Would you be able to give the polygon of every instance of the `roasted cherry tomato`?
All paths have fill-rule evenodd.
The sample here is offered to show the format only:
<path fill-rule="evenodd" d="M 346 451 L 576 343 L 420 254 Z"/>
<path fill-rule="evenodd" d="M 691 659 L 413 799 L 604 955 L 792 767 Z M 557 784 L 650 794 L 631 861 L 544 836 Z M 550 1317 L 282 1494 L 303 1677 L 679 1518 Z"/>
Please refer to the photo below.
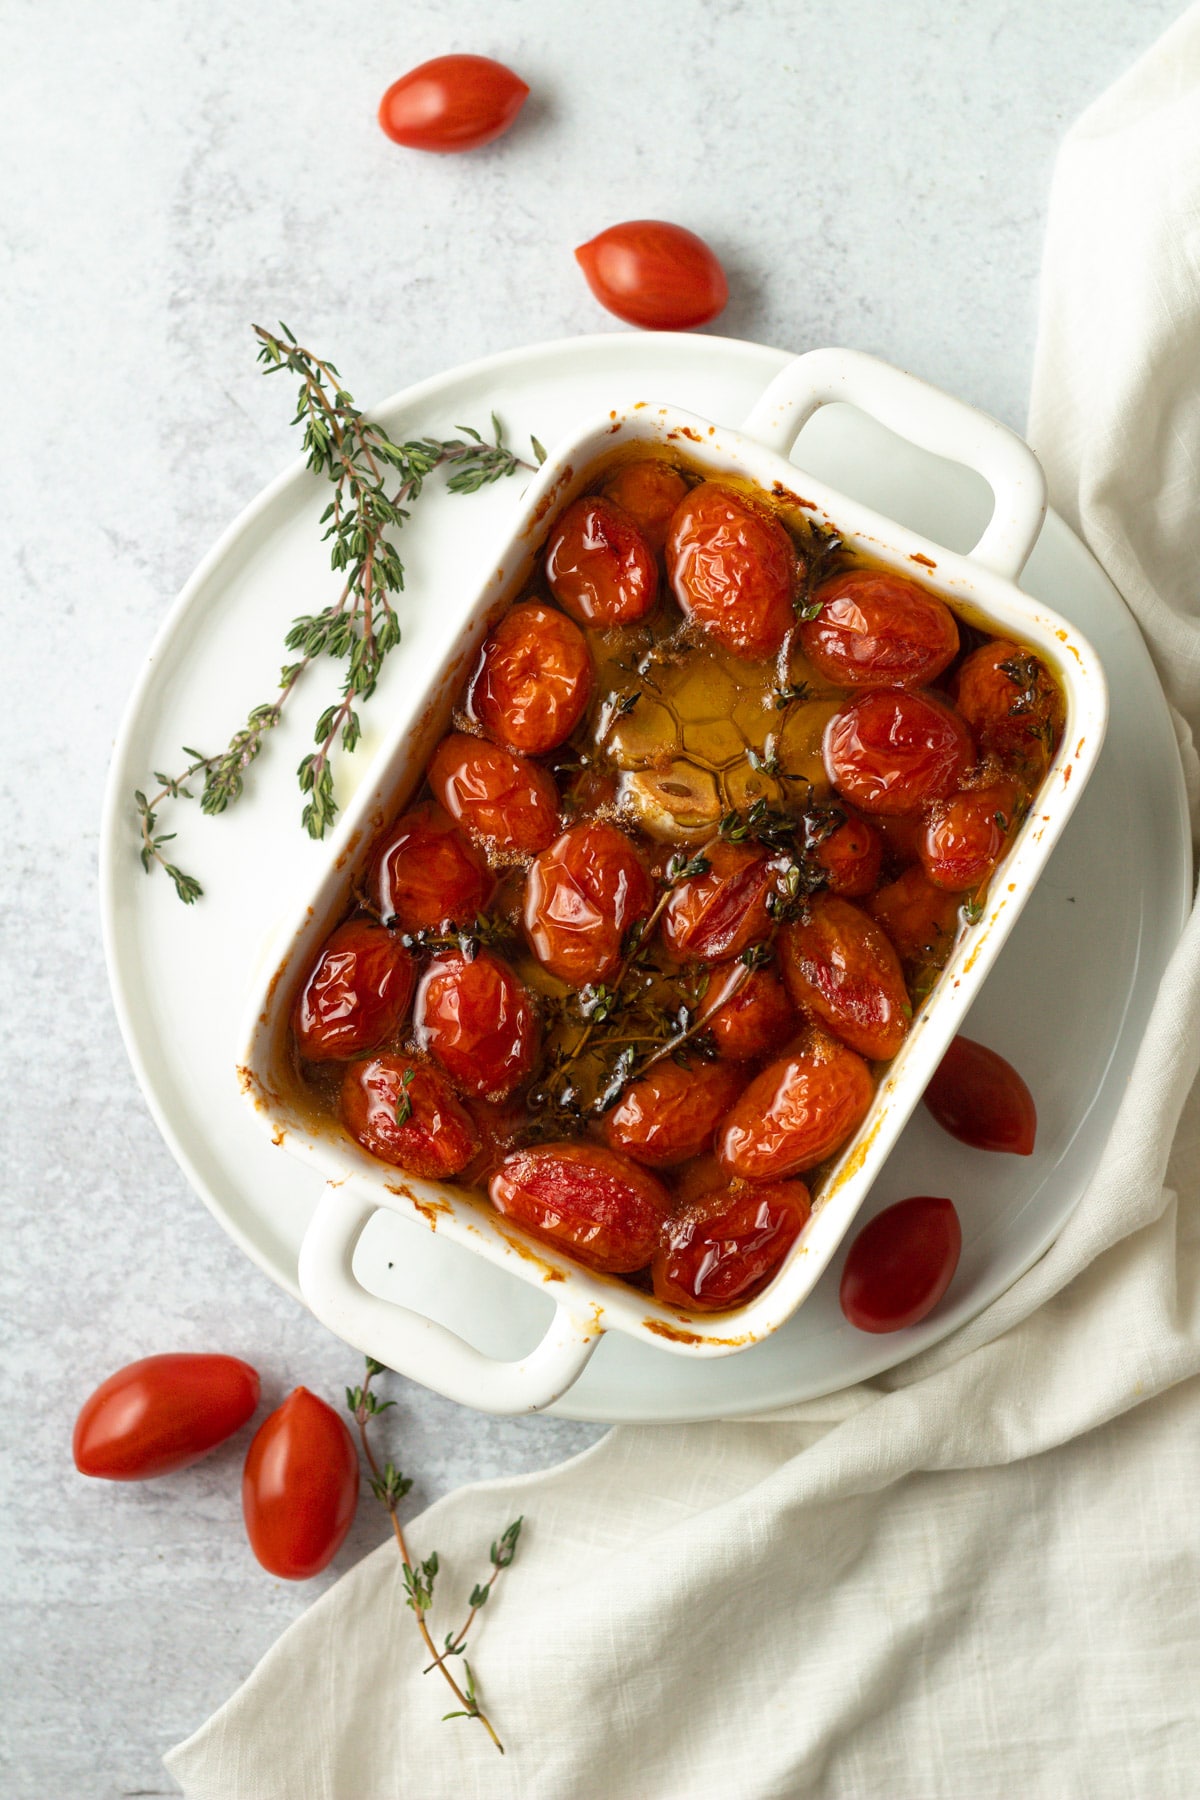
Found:
<path fill-rule="evenodd" d="M 957 706 L 983 747 L 1010 769 L 1027 773 L 1032 780 L 1040 780 L 1063 727 L 1063 695 L 1038 656 L 1007 640 L 992 640 L 966 656 L 957 673 L 954 686 Z"/>
<path fill-rule="evenodd" d="M 924 829 L 919 848 L 922 865 L 931 884 L 950 891 L 961 892 L 976 888 L 988 879 L 1001 855 L 1013 824 L 1018 790 L 1013 782 L 1004 780 L 954 794 L 946 801 L 935 803 Z"/>
<path fill-rule="evenodd" d="M 186 1467 L 236 1432 L 253 1415 L 260 1393 L 259 1375 L 250 1365 L 234 1357 L 219 1354 L 171 1353 L 146 1357 L 118 1370 L 97 1388 L 82 1407 L 75 1424 L 73 1440 L 74 1465 L 84 1475 L 118 1481 L 150 1479 Z"/>
<path fill-rule="evenodd" d="M 357 1505 L 359 1482 L 358 1456 L 348 1428 L 334 1408 L 300 1386 L 263 1422 L 248 1448 L 242 1479 L 243 1514 L 250 1545 L 261 1566 L 282 1579 L 304 1580 L 318 1573 L 333 1559 L 349 1531 Z"/>
<path fill-rule="evenodd" d="M 482 855 L 464 838 L 443 808 L 426 802 L 410 810 L 393 827 L 374 859 L 369 884 L 384 923 L 396 923 L 409 932 L 436 928 L 446 923 L 470 924 L 486 905 L 495 884 Z"/>
<path fill-rule="evenodd" d="M 498 1211 L 535 1235 L 542 1237 L 593 1269 L 610 1273 L 630 1273 L 649 1264 L 671 1203 L 665 1189 L 654 1176 L 624 1156 L 600 1146 L 571 1142 L 516 1151 L 506 1159 L 489 1184 L 489 1196 Z"/>
<path fill-rule="evenodd" d="M 573 827 L 536 858 L 530 868 L 525 887 L 524 924 L 532 950 L 544 968 L 577 988 L 601 981 L 616 970 L 621 958 L 622 946 L 631 927 L 650 913 L 654 896 L 654 886 L 631 840 L 616 826 L 603 820 L 592 820 Z"/>
<path fill-rule="evenodd" d="M 820 1019 L 835 1036 L 869 1060 L 891 1060 L 906 1038 L 912 1009 L 896 952 L 880 927 L 860 908 L 838 896 L 822 893 L 813 897 L 807 917 L 786 924 L 780 939 L 780 954 L 785 983 L 796 1006 Z"/>
<path fill-rule="evenodd" d="M 352 919 L 337 928 L 326 942 L 295 1005 L 293 1027 L 300 1054 L 310 1061 L 355 1059 L 363 1056 L 392 1038 L 407 1014 L 416 978 L 412 956 L 396 934 L 367 919 Z"/>
<path fill-rule="evenodd" d="M 821 1039 L 770 1064 L 744 1091 L 718 1131 L 716 1146 L 718 1159 L 727 1175 L 754 1181 L 776 1181 L 813 1168 L 839 1148 L 861 1123 L 872 1103 L 874 1089 L 869 1067 L 858 1055 L 834 1039 Z"/>
<path fill-rule="evenodd" d="M 415 1177 L 430 1180 L 449 1179 L 463 1171 L 479 1150 L 479 1133 L 443 1072 L 411 1057 L 386 1056 L 350 1065 L 342 1081 L 339 1106 L 341 1119 L 348 1132 L 373 1155 Z"/>
<path fill-rule="evenodd" d="M 721 1058 L 735 1062 L 745 1062 L 770 1054 L 779 1048 L 797 1026 L 796 1015 L 784 987 L 770 970 L 761 968 L 752 971 L 729 1000 L 719 1006 L 707 1017 L 706 1024 Z"/>
<path fill-rule="evenodd" d="M 686 1069 L 667 1059 L 627 1086 L 616 1106 L 605 1116 L 604 1131 L 610 1145 L 640 1163 L 655 1168 L 672 1166 L 692 1159 L 711 1147 L 714 1131 L 745 1085 L 744 1073 L 729 1062 L 694 1064 Z"/>
<path fill-rule="evenodd" d="M 507 67 L 489 58 L 472 55 L 449 55 L 429 60 L 406 73 L 387 90 L 379 106 L 379 122 L 386 135 L 401 145 L 442 154 L 472 150 L 494 140 L 510 128 L 530 91 L 527 85 Z"/>
<path fill-rule="evenodd" d="M 681 960 L 717 961 L 738 955 L 751 944 L 767 935 L 772 923 L 767 903 L 776 886 L 776 872 L 767 856 L 752 847 L 718 841 L 704 851 L 709 870 L 677 883 L 665 908 L 662 923 L 663 935 L 673 954 Z"/>
<path fill-rule="evenodd" d="M 929 1314 L 945 1294 L 958 1264 L 961 1248 L 961 1228 L 955 1207 L 949 1199 L 917 1196 L 890 1206 L 874 1218 L 860 1231 L 850 1248 L 843 1271 L 839 1294 L 842 1311 L 851 1324 L 864 1331 L 882 1334 L 914 1325 Z"/>
<path fill-rule="evenodd" d="M 872 892 L 878 883 L 884 849 L 883 840 L 875 827 L 857 815 L 846 810 L 843 820 L 813 846 L 814 859 L 826 871 L 829 891 L 847 898 L 858 898 Z"/>
<path fill-rule="evenodd" d="M 656 458 L 648 458 L 627 464 L 614 474 L 603 488 L 604 497 L 614 503 L 633 521 L 645 543 L 658 555 L 664 550 L 670 519 L 688 491 L 688 485 L 680 473 L 665 462 Z"/>
<path fill-rule="evenodd" d="M 450 734 L 438 747 L 428 769 L 429 783 L 439 801 L 454 820 L 499 849 L 534 854 L 547 846 L 558 834 L 558 795 L 552 778 L 541 768 L 504 748 L 464 734 Z"/>
<path fill-rule="evenodd" d="M 610 501 L 598 495 L 578 499 L 562 513 L 550 538 L 545 557 L 545 576 L 554 596 L 567 613 L 582 624 L 598 628 L 636 623 L 652 610 L 658 595 L 658 574 L 655 556 L 628 515 Z"/>
<path fill-rule="evenodd" d="M 984 1150 L 1029 1155 L 1034 1150 L 1037 1122 L 1036 1109 L 1030 1090 L 1015 1068 L 996 1052 L 975 1041 L 959 1036 L 954 1039 L 927 1087 L 923 1098 L 929 1111 L 945 1131 L 966 1144 Z"/>
<path fill-rule="evenodd" d="M 873 814 L 911 813 L 928 801 L 947 796 L 957 788 L 974 757 L 970 735 L 961 717 L 945 702 L 932 694 L 896 689 L 871 689 L 859 695 L 829 721 L 824 740 L 824 755 L 828 777 L 840 794 L 862 811 Z"/>
<path fill-rule="evenodd" d="M 414 1022 L 418 1043 L 435 1057 L 462 1090 L 497 1101 L 508 1098 L 532 1071 L 539 1046 L 538 1018 L 531 996 L 505 961 L 482 949 L 470 960 L 458 952 L 437 956 L 421 977 L 414 1006 Z"/>
<path fill-rule="evenodd" d="M 774 657 L 795 621 L 797 554 L 789 536 L 775 517 L 741 495 L 717 483 L 706 482 L 692 488 L 671 519 L 666 546 L 667 571 L 679 605 L 687 616 L 696 619 L 710 636 L 740 658 L 761 661 Z"/>
<path fill-rule="evenodd" d="M 883 929 L 906 968 L 941 968 L 949 956 L 959 924 L 959 903 L 957 898 L 931 884 L 920 867 L 907 868 L 895 881 L 880 888 L 868 901 L 870 914 Z"/>
<path fill-rule="evenodd" d="M 797 1180 L 752 1188 L 721 1186 L 675 1216 L 668 1227 L 668 1241 L 654 1256 L 652 1271 L 655 1296 L 667 1304 L 698 1310 L 729 1308 L 751 1300 L 775 1274 L 806 1222 L 811 1211 L 808 1189 Z"/>
<path fill-rule="evenodd" d="M 629 324 L 652 330 L 685 330 L 709 322 L 722 311 L 728 300 L 728 285 L 720 263 L 705 241 L 683 227 L 659 220 L 635 220 L 612 226 L 574 251 L 591 291 L 601 305 Z"/>
<path fill-rule="evenodd" d="M 469 709 L 490 737 L 525 755 L 540 756 L 564 742 L 574 731 L 586 710 L 592 687 L 592 665 L 586 642 L 578 627 L 561 612 L 533 601 L 514 606 L 500 621 L 486 640 L 469 692 Z"/>
<path fill-rule="evenodd" d="M 928 685 L 950 664 L 959 647 L 958 627 L 947 605 L 900 575 L 862 569 L 835 575 L 815 590 L 812 603 L 821 605 L 819 614 L 799 627 L 802 650 L 817 670 L 835 685 L 850 687 L 919 687 Z"/>

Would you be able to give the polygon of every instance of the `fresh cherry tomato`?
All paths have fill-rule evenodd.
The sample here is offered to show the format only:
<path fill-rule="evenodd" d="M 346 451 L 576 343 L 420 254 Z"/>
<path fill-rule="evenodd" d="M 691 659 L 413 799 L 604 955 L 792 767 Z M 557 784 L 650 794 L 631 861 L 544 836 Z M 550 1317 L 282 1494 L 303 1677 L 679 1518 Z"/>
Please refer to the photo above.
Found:
<path fill-rule="evenodd" d="M 710 1148 L 715 1129 L 745 1085 L 745 1075 L 731 1063 L 700 1064 L 684 1068 L 666 1059 L 626 1087 L 616 1107 L 605 1116 L 604 1133 L 612 1148 L 651 1168 L 667 1167 L 690 1160 Z"/>
<path fill-rule="evenodd" d="M 584 716 L 593 685 L 592 665 L 586 642 L 578 627 L 561 612 L 533 601 L 513 606 L 492 631 L 485 644 L 469 691 L 468 708 L 491 738 L 530 757 L 544 754 L 566 741 Z"/>
<path fill-rule="evenodd" d="M 829 891 L 847 898 L 860 898 L 872 892 L 878 883 L 884 848 L 883 840 L 875 827 L 847 809 L 843 819 L 829 834 L 820 838 L 813 848 L 814 859 L 826 871 Z"/>
<path fill-rule="evenodd" d="M 954 1039 L 926 1089 L 923 1101 L 932 1115 L 948 1134 L 978 1149 L 1024 1155 L 1033 1153 L 1037 1123 L 1035 1103 L 1025 1082 L 1012 1065 L 992 1049 L 960 1035 Z"/>
<path fill-rule="evenodd" d="M 337 928 L 326 941 L 295 1005 L 293 1027 L 300 1054 L 310 1061 L 356 1059 L 376 1049 L 394 1035 L 407 1014 L 415 980 L 414 961 L 398 935 L 367 919 L 351 919 Z"/>
<path fill-rule="evenodd" d="M 682 331 L 704 324 L 716 317 L 728 302 L 728 286 L 721 264 L 703 239 L 683 227 L 660 220 L 634 220 L 612 226 L 574 251 L 591 291 L 601 305 L 624 321 L 644 329 Z"/>
<path fill-rule="evenodd" d="M 539 1046 L 538 1018 L 531 996 L 505 961 L 482 949 L 471 960 L 457 952 L 438 956 L 421 977 L 413 1010 L 417 1042 L 434 1056 L 460 1088 L 482 1098 L 500 1101 L 509 1097 L 531 1074 Z"/>
<path fill-rule="evenodd" d="M 720 1309 L 742 1304 L 758 1294 L 776 1272 L 808 1219 L 811 1210 L 808 1189 L 798 1180 L 753 1188 L 722 1186 L 671 1219 L 667 1242 L 656 1253 L 651 1267 L 656 1298 L 668 1304 L 697 1310 Z"/>
<path fill-rule="evenodd" d="M 681 474 L 667 463 L 657 458 L 648 458 L 626 464 L 609 479 L 603 490 L 604 497 L 619 507 L 633 522 L 645 542 L 655 554 L 663 553 L 670 519 L 688 491 L 688 485 Z"/>
<path fill-rule="evenodd" d="M 913 812 L 928 801 L 945 797 L 956 789 L 973 759 L 972 741 L 962 718 L 942 700 L 932 694 L 898 689 L 870 689 L 860 694 L 829 721 L 824 738 L 824 758 L 829 779 L 842 796 L 864 812 L 881 815 Z"/>
<path fill-rule="evenodd" d="M 452 153 L 474 149 L 492 141 L 510 128 L 530 91 L 527 85 L 506 66 L 489 58 L 472 55 L 448 55 L 429 60 L 406 73 L 386 91 L 379 108 L 379 123 L 388 137 L 401 145 L 426 151 Z"/>
<path fill-rule="evenodd" d="M 759 1182 L 776 1181 L 811 1169 L 839 1148 L 864 1120 L 874 1098 L 874 1084 L 867 1064 L 857 1054 L 833 1039 L 821 1039 L 770 1064 L 744 1091 L 718 1131 L 716 1145 L 718 1159 L 726 1175 Z"/>
<path fill-rule="evenodd" d="M 658 594 L 658 572 L 654 555 L 629 516 L 603 496 L 586 496 L 575 501 L 561 514 L 548 543 L 544 568 L 550 589 L 565 611 L 581 624 L 597 628 L 631 624 L 645 617 L 653 608 Z"/>
<path fill-rule="evenodd" d="M 796 1015 L 782 984 L 770 970 L 761 968 L 752 971 L 732 997 L 708 1016 L 706 1028 L 711 1034 L 719 1055 L 724 1059 L 735 1062 L 750 1061 L 775 1052 L 796 1028 Z"/>
<path fill-rule="evenodd" d="M 952 949 L 959 922 L 959 903 L 956 897 L 930 883 L 921 868 L 916 866 L 905 870 L 895 881 L 878 889 L 868 902 L 871 915 L 883 929 L 905 967 L 916 969 L 943 966 Z"/>
<path fill-rule="evenodd" d="M 359 1482 L 358 1456 L 348 1428 L 333 1407 L 300 1386 L 261 1424 L 248 1449 L 242 1479 L 243 1514 L 250 1545 L 261 1566 L 282 1579 L 304 1580 L 318 1573 L 333 1559 L 349 1531 L 357 1505 Z"/>
<path fill-rule="evenodd" d="M 882 1334 L 914 1325 L 929 1314 L 945 1294 L 958 1264 L 962 1240 L 957 1212 L 950 1199 L 916 1196 L 894 1204 L 873 1218 L 858 1234 L 849 1250 L 840 1285 L 840 1305 L 848 1321 L 860 1330 Z"/>
<path fill-rule="evenodd" d="M 495 884 L 482 855 L 462 836 L 443 808 L 427 802 L 410 810 L 392 827 L 375 855 L 368 883 L 382 919 L 411 932 L 436 928 L 447 923 L 470 924 L 486 905 Z"/>
<path fill-rule="evenodd" d="M 929 685 L 949 664 L 958 651 L 959 635 L 953 615 L 942 601 L 899 575 L 861 569 L 833 576 L 818 587 L 812 597 L 820 612 L 799 627 L 801 647 L 813 666 L 833 684 L 848 687 L 919 687 Z"/>
<path fill-rule="evenodd" d="M 631 927 L 650 913 L 654 896 L 654 886 L 631 840 L 616 826 L 602 819 L 595 819 L 572 827 L 534 860 L 526 880 L 523 923 L 536 959 L 551 973 L 577 987 L 603 980 L 618 967 L 624 942 Z"/>
<path fill-rule="evenodd" d="M 546 1239 L 595 1271 L 630 1274 L 648 1264 L 658 1244 L 662 1223 L 670 1208 L 668 1193 L 656 1178 L 628 1158 L 603 1147 L 574 1142 L 523 1149 L 508 1156 L 489 1184 L 489 1197 L 499 1212 L 535 1235 Z"/>
<path fill-rule="evenodd" d="M 75 1466 L 83 1475 L 117 1481 L 147 1480 L 188 1466 L 236 1432 L 251 1417 L 258 1402 L 260 1387 L 258 1372 L 240 1359 L 220 1354 L 168 1353 L 137 1360 L 114 1373 L 95 1390 L 82 1407 L 74 1427 L 73 1450 Z"/>
<path fill-rule="evenodd" d="M 667 572 L 677 599 L 686 616 L 696 619 L 711 637 L 740 658 L 761 661 L 774 657 L 795 620 L 797 557 L 792 541 L 777 519 L 751 500 L 715 482 L 705 482 L 690 490 L 671 519 L 666 546 Z"/>
<path fill-rule="evenodd" d="M 1061 691 L 1040 658 L 1009 640 L 992 640 L 965 657 L 955 679 L 955 698 L 960 711 L 978 738 L 980 745 L 1008 768 L 1030 774 L 1034 780 L 1041 778 L 1063 726 L 1064 709 Z"/>
<path fill-rule="evenodd" d="M 988 879 L 1001 855 L 1013 824 L 1018 794 L 1015 783 L 1005 780 L 960 792 L 934 805 L 920 841 L 920 858 L 928 879 L 936 886 L 956 893 L 976 888 Z"/>
<path fill-rule="evenodd" d="M 427 773 L 434 794 L 455 821 L 499 849 L 534 854 L 547 846 L 558 834 L 558 795 L 552 778 L 541 768 L 504 748 L 464 734 L 451 734 L 438 746 Z"/>
<path fill-rule="evenodd" d="M 740 955 L 752 942 L 766 937 L 772 925 L 767 903 L 775 888 L 775 871 L 768 857 L 752 847 L 717 841 L 703 852 L 710 867 L 703 873 L 688 877 L 675 886 L 662 917 L 663 936 L 672 953 L 681 960 L 717 961 Z"/>
<path fill-rule="evenodd" d="M 836 895 L 820 893 L 811 900 L 808 916 L 785 925 L 779 944 L 784 979 L 794 1004 L 822 1021 L 832 1034 L 869 1060 L 891 1060 L 907 1037 L 912 1010 L 897 954 L 881 928 L 860 908 Z"/>
<path fill-rule="evenodd" d="M 371 1154 L 417 1178 L 432 1180 L 449 1179 L 463 1171 L 479 1150 L 479 1135 L 473 1121 L 442 1072 L 411 1057 L 386 1056 L 350 1065 L 343 1079 L 339 1102 L 340 1116 L 348 1132 Z"/>

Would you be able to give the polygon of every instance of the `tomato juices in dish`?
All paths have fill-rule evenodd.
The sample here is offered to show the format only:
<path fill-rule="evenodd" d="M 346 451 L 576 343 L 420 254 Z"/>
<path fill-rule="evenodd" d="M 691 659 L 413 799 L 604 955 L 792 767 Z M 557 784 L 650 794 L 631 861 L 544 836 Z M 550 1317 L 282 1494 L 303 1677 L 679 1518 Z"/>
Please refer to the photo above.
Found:
<path fill-rule="evenodd" d="M 980 633 L 916 580 L 868 564 L 743 480 L 706 480 L 683 460 L 643 451 L 598 468 L 589 489 L 552 518 L 530 582 L 492 627 L 417 792 L 370 846 L 341 921 L 310 965 L 292 1012 L 294 1066 L 310 1103 L 382 1162 L 410 1175 L 483 1189 L 498 1212 L 592 1270 L 623 1278 L 686 1310 L 725 1310 L 752 1299 L 772 1278 L 806 1223 L 824 1167 L 867 1117 L 881 1072 L 897 1053 L 1042 781 L 1061 734 L 1065 700 L 1051 670 L 1025 645 Z"/>

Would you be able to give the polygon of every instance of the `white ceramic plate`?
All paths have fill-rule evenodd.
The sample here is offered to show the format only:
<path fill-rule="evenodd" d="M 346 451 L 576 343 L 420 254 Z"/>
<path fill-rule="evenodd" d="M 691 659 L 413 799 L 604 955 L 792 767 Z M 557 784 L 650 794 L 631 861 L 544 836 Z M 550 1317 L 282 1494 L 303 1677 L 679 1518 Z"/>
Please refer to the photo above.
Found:
<path fill-rule="evenodd" d="M 862 1216 L 914 1191 L 951 1194 L 963 1219 L 964 1253 L 950 1297 L 922 1327 L 882 1338 L 855 1333 L 837 1308 L 840 1255 L 805 1306 L 771 1339 L 723 1362 L 695 1363 L 610 1335 L 556 1411 L 574 1418 L 612 1420 L 709 1418 L 762 1411 L 863 1379 L 933 1343 L 988 1304 L 1043 1253 L 1078 1201 L 1094 1168 L 1164 966 L 1182 927 L 1190 899 L 1190 853 L 1181 772 L 1165 704 L 1141 639 L 1114 590 L 1078 540 L 1051 514 L 1020 585 L 1064 612 L 1094 642 L 1112 684 L 1110 732 L 1093 781 L 970 1018 L 967 1030 L 1012 1058 L 1031 1085 L 1040 1109 L 1038 1148 L 1030 1159 L 988 1156 L 951 1141 L 920 1110 L 893 1153 Z M 128 710 L 113 762 L 102 837 L 102 901 L 113 992 L 131 1058 L 156 1120 L 193 1185 L 231 1235 L 275 1279 L 295 1294 L 297 1251 L 322 1178 L 270 1146 L 237 1096 L 233 1065 L 245 996 L 299 887 L 311 888 L 323 850 L 301 833 L 294 770 L 334 680 L 302 696 L 252 772 L 245 797 L 224 819 L 206 820 L 183 802 L 171 814 L 178 860 L 205 882 L 205 900 L 185 910 L 165 879 L 141 874 L 131 793 L 157 768 L 177 767 L 181 742 L 215 748 L 269 690 L 290 618 L 327 603 L 332 581 L 317 525 L 322 487 L 297 464 L 260 496 L 199 567 L 164 626 Z M 665 400 L 736 425 L 787 358 L 783 351 L 712 337 L 615 335 L 559 342 L 492 358 L 407 390 L 380 410 L 393 433 L 447 435 L 459 424 L 483 426 L 495 407 L 518 448 L 532 430 L 549 443 L 589 411 L 634 399 Z M 520 1356 L 543 1331 L 550 1301 L 486 1261 L 394 1215 L 379 1214 L 361 1240 L 355 1271 L 373 1292 L 421 1308 L 495 1356 Z M 448 627 L 438 590 L 476 586 L 520 501 L 517 481 L 466 498 L 428 492 L 401 543 L 408 581 L 401 605 L 406 640 L 390 661 L 341 792 L 363 777 L 392 700 L 445 654 Z M 835 405 L 818 412 L 798 443 L 794 459 L 822 479 L 955 550 L 970 547 L 987 519 L 991 496 L 980 478 L 913 448 L 851 409 Z"/>

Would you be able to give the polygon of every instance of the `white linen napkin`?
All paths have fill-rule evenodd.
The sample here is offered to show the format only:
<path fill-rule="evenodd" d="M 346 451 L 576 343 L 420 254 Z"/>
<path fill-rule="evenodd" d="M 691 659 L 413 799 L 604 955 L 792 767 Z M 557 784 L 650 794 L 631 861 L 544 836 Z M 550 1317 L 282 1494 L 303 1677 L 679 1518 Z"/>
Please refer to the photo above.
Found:
<path fill-rule="evenodd" d="M 754 1800 L 805 1795 L 964 1800 L 964 1796 L 1193 1798 L 1200 1790 L 1200 1552 L 1200 1233 L 1200 1103 L 1189 1095 L 1200 1059 L 1200 923 L 1193 917 L 1171 963 L 1095 1183 L 1055 1246 L 1016 1286 L 956 1336 L 884 1378 L 758 1424 L 623 1428 L 559 1470 L 467 1488 L 434 1505 L 409 1530 L 417 1556 L 437 1548 L 451 1571 L 475 1571 L 481 1547 L 517 1512 L 528 1518 L 519 1556 L 479 1624 L 476 1647 L 484 1700 L 509 1746 L 501 1761 L 477 1724 L 439 1722 L 450 1701 L 422 1662 L 391 1539 L 328 1592 L 277 1644 L 231 1701 L 165 1761 L 191 1800 L 473 1800 Z M 1194 7 L 1075 127 L 1062 149 L 1052 197 L 1030 435 L 1047 468 L 1054 502 L 1091 545 L 1137 614 L 1179 715 L 1190 774 L 1200 702 L 1200 7 Z M 450 1619 L 467 1597 L 450 1575 L 439 1603 Z"/>

